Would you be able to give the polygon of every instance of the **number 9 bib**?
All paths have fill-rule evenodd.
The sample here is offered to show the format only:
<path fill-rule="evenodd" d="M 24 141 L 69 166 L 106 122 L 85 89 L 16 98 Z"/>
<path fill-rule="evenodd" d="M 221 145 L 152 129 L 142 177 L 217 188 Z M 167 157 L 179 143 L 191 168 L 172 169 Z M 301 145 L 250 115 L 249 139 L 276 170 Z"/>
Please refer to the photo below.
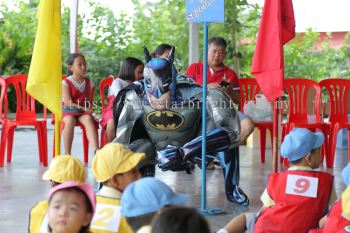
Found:
<path fill-rule="evenodd" d="M 311 177 L 298 175 L 293 175 L 289 174 L 287 177 L 286 192 L 288 194 L 315 198 L 317 197 L 318 183 L 318 178 Z"/>

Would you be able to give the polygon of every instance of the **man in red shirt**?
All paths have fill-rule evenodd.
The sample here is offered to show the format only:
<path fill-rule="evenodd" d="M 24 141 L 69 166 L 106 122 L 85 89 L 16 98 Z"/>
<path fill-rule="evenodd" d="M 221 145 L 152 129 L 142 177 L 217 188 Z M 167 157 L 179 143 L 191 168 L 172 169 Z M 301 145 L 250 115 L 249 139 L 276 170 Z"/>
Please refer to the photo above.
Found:
<path fill-rule="evenodd" d="M 240 100 L 239 95 L 239 90 L 238 79 L 237 74 L 223 63 L 226 55 L 226 48 L 227 44 L 224 38 L 220 37 L 212 37 L 208 42 L 208 65 L 207 76 L 208 88 L 218 88 L 222 90 L 228 94 L 231 98 L 234 103 L 239 104 Z M 197 84 L 203 85 L 203 61 L 198 63 L 194 63 L 189 66 L 185 73 L 186 76 L 192 78 Z M 241 112 L 237 111 L 241 122 L 241 132 L 240 134 L 241 142 L 244 142 L 254 129 L 254 122 Z"/>

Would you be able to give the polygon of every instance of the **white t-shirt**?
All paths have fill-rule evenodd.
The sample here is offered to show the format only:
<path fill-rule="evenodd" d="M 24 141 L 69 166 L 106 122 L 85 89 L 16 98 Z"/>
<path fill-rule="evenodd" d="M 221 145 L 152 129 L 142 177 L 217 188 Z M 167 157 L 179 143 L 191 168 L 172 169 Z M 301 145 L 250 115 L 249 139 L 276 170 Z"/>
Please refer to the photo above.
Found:
<path fill-rule="evenodd" d="M 120 90 L 124 88 L 130 84 L 131 82 L 127 80 L 124 80 L 119 78 L 115 78 L 113 81 L 109 90 L 109 94 L 107 95 L 111 96 L 114 95 L 112 96 L 117 96 Z"/>
<path fill-rule="evenodd" d="M 68 79 L 68 80 L 72 82 L 75 87 L 76 87 L 79 92 L 83 92 L 85 91 L 85 87 L 86 83 L 84 78 L 84 80 L 81 84 L 77 83 L 73 78 L 74 77 L 70 76 L 66 78 Z M 65 80 L 62 80 L 62 85 L 69 88 L 68 84 L 67 83 Z M 91 90 L 94 86 L 94 84 L 92 80 L 90 79 L 89 78 Z"/>

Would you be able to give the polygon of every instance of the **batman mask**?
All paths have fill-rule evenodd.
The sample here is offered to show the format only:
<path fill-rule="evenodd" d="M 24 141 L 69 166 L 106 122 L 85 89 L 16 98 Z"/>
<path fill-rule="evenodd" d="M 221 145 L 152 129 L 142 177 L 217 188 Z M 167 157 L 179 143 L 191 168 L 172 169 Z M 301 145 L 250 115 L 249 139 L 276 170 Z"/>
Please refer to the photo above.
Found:
<path fill-rule="evenodd" d="M 171 102 L 174 97 L 175 93 L 176 85 L 176 78 L 173 71 L 172 73 L 173 65 L 175 48 L 173 47 L 169 53 L 168 58 L 153 58 L 150 54 L 146 47 L 144 47 L 144 51 L 146 62 L 144 73 L 144 89 L 151 104 L 155 102 L 160 105 L 165 106 L 164 102 Z M 162 107 L 158 109 L 162 109 Z"/>
<path fill-rule="evenodd" d="M 171 74 L 171 65 L 166 59 L 162 58 L 153 58 L 147 63 L 145 68 L 144 71 L 144 76 L 145 86 L 146 92 L 150 94 L 158 99 L 159 98 L 166 93 L 169 92 L 169 87 L 172 81 Z"/>

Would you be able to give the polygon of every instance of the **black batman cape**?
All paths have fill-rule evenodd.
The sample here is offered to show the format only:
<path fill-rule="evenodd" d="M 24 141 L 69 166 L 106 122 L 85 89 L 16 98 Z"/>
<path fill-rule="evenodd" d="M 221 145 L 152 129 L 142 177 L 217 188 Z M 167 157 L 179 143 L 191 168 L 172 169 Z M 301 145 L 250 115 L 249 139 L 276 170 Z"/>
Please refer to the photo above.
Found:
<path fill-rule="evenodd" d="M 124 106 L 125 100 L 126 95 L 128 91 L 135 90 L 136 93 L 141 97 L 144 92 L 144 91 L 141 85 L 133 83 L 131 83 L 131 84 L 124 88 L 120 90 L 117 96 L 114 101 L 113 106 L 113 117 L 115 128 L 115 132 L 116 132 L 118 125 L 120 115 Z M 145 132 L 142 133 L 143 136 L 147 132 L 144 130 Z M 140 129 L 140 127 L 136 127 L 139 129 Z"/>

